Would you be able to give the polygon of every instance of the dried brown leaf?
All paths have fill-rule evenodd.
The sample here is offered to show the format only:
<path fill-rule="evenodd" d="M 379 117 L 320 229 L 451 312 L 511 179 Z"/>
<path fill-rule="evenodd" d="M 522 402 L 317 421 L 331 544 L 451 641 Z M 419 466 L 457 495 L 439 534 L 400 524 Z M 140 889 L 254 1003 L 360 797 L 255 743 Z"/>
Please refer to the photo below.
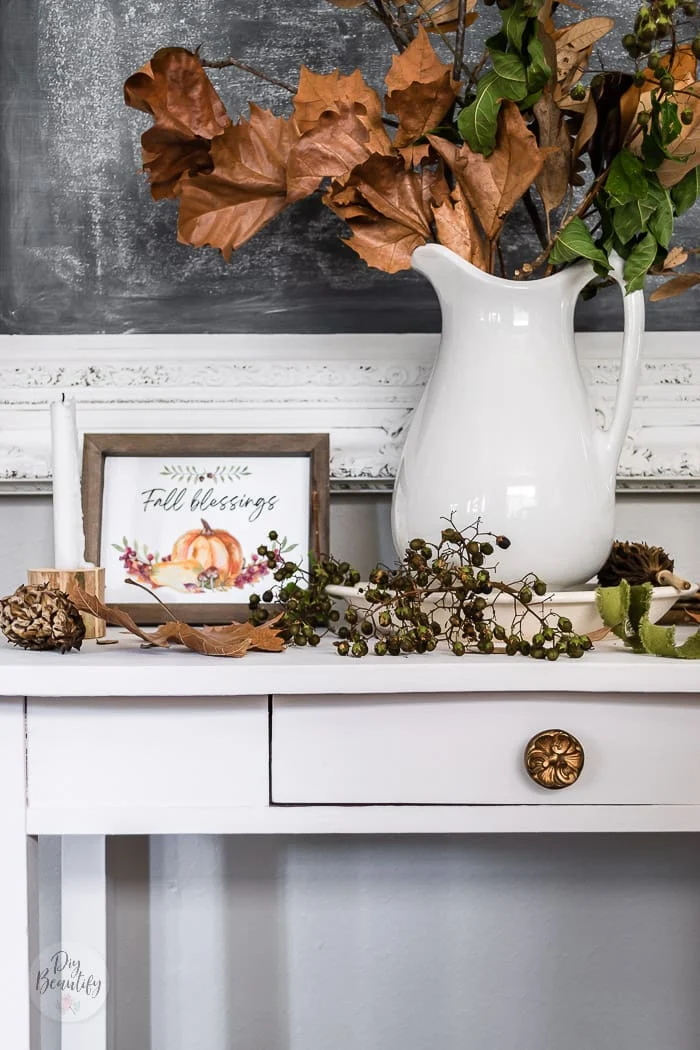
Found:
<path fill-rule="evenodd" d="M 452 78 L 452 67 L 440 61 L 424 28 L 420 26 L 415 38 L 403 53 L 394 56 L 386 81 L 387 90 L 386 109 L 400 120 L 394 144 L 398 148 L 408 145 L 438 126 L 453 104 L 459 86 Z"/>
<path fill-rule="evenodd" d="M 181 177 L 211 170 L 210 141 L 223 133 L 231 123 L 224 106 L 202 67 L 197 55 L 182 48 L 165 48 L 156 52 L 152 59 L 124 83 L 125 104 L 154 116 L 155 124 L 142 135 L 143 165 L 149 176 L 152 194 L 155 199 L 175 196 L 178 183 Z"/>
<path fill-rule="evenodd" d="M 213 167 L 210 140 L 189 137 L 179 131 L 155 125 L 141 136 L 143 169 L 148 173 L 152 197 L 156 200 L 177 197 L 177 187 L 183 175 L 193 176 L 211 171 Z"/>
<path fill-rule="evenodd" d="M 686 174 L 700 163 L 700 80 L 689 86 L 683 94 L 683 104 L 692 110 L 692 119 L 689 125 L 684 125 L 680 134 L 668 147 L 669 153 L 675 158 L 686 158 L 684 159 L 665 159 L 657 170 L 657 176 L 664 187 L 669 188 L 677 184 Z"/>
<path fill-rule="evenodd" d="M 167 623 L 158 628 L 152 635 L 157 644 L 179 644 L 203 655 L 223 657 L 242 657 L 250 650 L 255 649 L 266 651 L 282 651 L 285 647 L 285 643 L 274 626 L 280 616 L 266 624 L 257 627 L 248 623 L 196 628 L 180 622 Z"/>
<path fill-rule="evenodd" d="M 407 170 L 417 167 L 434 159 L 434 155 L 430 145 L 427 143 L 419 145 L 412 145 L 399 148 L 398 153 L 402 156 Z"/>
<path fill-rule="evenodd" d="M 333 182 L 323 201 L 350 226 L 353 236 L 345 242 L 371 266 L 393 273 L 409 268 L 412 252 L 431 237 L 432 203 L 439 204 L 449 191 L 441 170 L 407 171 L 402 158 L 397 156 L 373 155 L 354 170 L 346 180 Z"/>
<path fill-rule="evenodd" d="M 437 207 L 433 206 L 433 213 L 439 242 L 477 267 L 485 271 L 488 269 L 483 242 L 471 209 L 465 199 L 459 185 L 455 187 L 450 197 Z"/>
<path fill-rule="evenodd" d="M 681 246 L 673 246 L 668 252 L 663 263 L 663 272 L 667 272 L 672 270 L 685 263 L 688 258 L 688 252 Z"/>
<path fill-rule="evenodd" d="M 166 649 L 173 643 L 180 644 L 203 655 L 227 657 L 243 657 L 248 650 L 253 648 L 265 651 L 281 651 L 286 645 L 275 627 L 280 615 L 265 624 L 257 627 L 247 623 L 197 628 L 179 621 L 171 621 L 150 632 L 143 631 L 127 613 L 117 607 L 107 606 L 96 597 L 88 594 L 75 585 L 68 596 L 79 611 L 89 613 L 112 625 L 122 627 L 149 645 Z"/>
<path fill-rule="evenodd" d="M 700 284 L 700 273 L 688 273 L 684 274 L 678 274 L 653 291 L 650 297 L 651 301 L 660 301 L 680 295 L 691 288 Z"/>
<path fill-rule="evenodd" d="M 312 194 L 326 177 L 341 177 L 368 158 L 371 152 L 368 145 L 369 134 L 353 110 L 348 107 L 343 113 L 327 112 L 322 115 L 314 128 L 301 137 L 290 152 L 287 167 L 287 193 L 289 203 Z"/>
<path fill-rule="evenodd" d="M 537 140 L 541 148 L 546 147 L 548 151 L 544 157 L 542 169 L 535 181 L 547 214 L 563 203 L 570 181 L 572 157 L 571 139 L 564 115 L 554 100 L 551 90 L 546 89 L 533 108 L 538 127 Z"/>
<path fill-rule="evenodd" d="M 584 73 L 594 45 L 614 27 L 614 20 L 606 17 L 593 17 L 569 25 L 556 33 L 557 83 L 555 98 L 559 99 L 567 94 Z"/>
<path fill-rule="evenodd" d="M 455 32 L 458 26 L 459 12 L 459 0 L 421 0 L 420 9 L 427 16 L 420 19 L 428 32 L 436 33 Z M 477 0 L 466 0 L 464 24 L 467 28 L 477 20 L 478 15 L 475 11 Z"/>
<path fill-rule="evenodd" d="M 573 155 L 574 159 L 578 158 L 587 148 L 596 130 L 598 121 L 598 110 L 595 101 L 591 92 L 589 92 L 585 104 L 582 121 L 577 134 L 573 150 Z"/>
<path fill-rule="evenodd" d="M 105 605 L 95 596 L 84 591 L 76 584 L 72 588 L 69 594 L 70 599 L 79 611 L 88 613 L 112 625 L 121 627 L 148 643 L 165 647 L 165 643 L 156 642 L 151 635 L 141 629 L 130 616 L 119 608 Z"/>
<path fill-rule="evenodd" d="M 534 135 L 529 130 L 516 104 L 506 100 L 501 109 L 496 147 L 489 157 L 471 151 L 466 144 L 459 149 L 445 140 L 430 136 L 430 142 L 454 174 L 488 238 L 492 239 L 499 231 L 505 218 L 539 174 L 544 162 L 543 152 L 539 149 Z"/>
<path fill-rule="evenodd" d="M 612 627 L 603 626 L 591 632 L 587 632 L 587 635 L 592 642 L 600 641 L 607 637 L 611 633 Z"/>
<path fill-rule="evenodd" d="M 300 71 L 299 85 L 294 99 L 295 119 L 301 135 L 315 128 L 324 114 L 335 113 L 340 116 L 351 110 L 367 130 L 369 152 L 387 152 L 391 145 L 382 120 L 382 104 L 378 94 L 364 80 L 360 71 L 356 69 L 350 76 L 343 76 L 336 70 L 328 74 L 316 74 L 303 65 Z"/>
<path fill-rule="evenodd" d="M 286 164 L 291 150 L 300 137 L 294 120 L 277 117 L 251 103 L 250 121 L 242 120 L 212 142 L 213 171 L 193 179 L 183 179 L 179 190 L 180 202 L 178 240 L 196 247 L 207 245 L 219 248 L 228 261 L 233 250 L 241 246 L 288 205 Z"/>

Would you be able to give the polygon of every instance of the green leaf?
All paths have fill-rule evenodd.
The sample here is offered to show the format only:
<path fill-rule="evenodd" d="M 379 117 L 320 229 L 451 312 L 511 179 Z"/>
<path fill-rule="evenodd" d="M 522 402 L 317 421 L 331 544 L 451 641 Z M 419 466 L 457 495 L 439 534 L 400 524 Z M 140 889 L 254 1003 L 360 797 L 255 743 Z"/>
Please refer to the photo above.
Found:
<path fill-rule="evenodd" d="M 458 120 L 458 130 L 472 150 L 488 155 L 495 149 L 498 116 L 504 95 L 499 91 L 500 79 L 494 71 L 480 78 L 476 99 L 461 111 Z"/>
<path fill-rule="evenodd" d="M 671 198 L 675 207 L 676 214 L 680 216 L 692 206 L 700 195 L 700 167 L 696 166 L 687 173 L 671 190 Z"/>
<path fill-rule="evenodd" d="M 624 276 L 626 283 L 626 294 L 643 288 L 648 270 L 654 262 L 657 252 L 657 241 L 653 234 L 647 233 L 638 244 L 633 247 L 625 262 L 624 269 Z"/>
<path fill-rule="evenodd" d="M 537 36 L 533 36 L 527 46 L 527 82 L 528 92 L 535 94 L 542 90 L 552 77 L 552 70 L 547 62 L 543 45 Z"/>
<path fill-rule="evenodd" d="M 128 547 L 129 546 L 127 537 L 125 535 L 122 539 L 122 541 L 124 548 Z"/>
<path fill-rule="evenodd" d="M 654 201 L 655 209 L 649 221 L 649 229 L 663 249 L 668 249 L 673 234 L 674 222 L 674 216 L 672 203 L 669 191 L 656 182 L 650 184 L 650 198 Z"/>
<path fill-rule="evenodd" d="M 655 209 L 655 202 L 648 197 L 643 199 L 630 201 L 626 204 L 616 207 L 612 211 L 612 225 L 615 233 L 622 244 L 626 244 L 647 229 L 647 224 Z"/>
<path fill-rule="evenodd" d="M 515 53 L 505 53 L 498 51 L 489 51 L 494 69 L 499 78 L 508 86 L 508 97 L 514 100 L 524 98 L 527 92 L 527 74 L 521 58 Z"/>
<path fill-rule="evenodd" d="M 666 98 L 664 101 L 660 103 L 658 124 L 660 136 L 660 141 L 662 146 L 668 146 L 681 134 L 682 126 L 678 113 L 678 107 L 676 103 Z"/>
<path fill-rule="evenodd" d="M 125 548 L 122 546 L 116 543 L 112 543 L 111 545 L 113 549 L 114 549 L 120 552 L 123 552 Z"/>
<path fill-rule="evenodd" d="M 501 11 L 501 15 L 503 26 L 503 30 L 509 42 L 517 51 L 521 53 L 523 49 L 523 37 L 528 24 L 527 16 L 523 12 L 523 7 L 522 0 L 516 0 L 511 6 Z"/>
<path fill-rule="evenodd" d="M 550 255 L 550 262 L 555 265 L 573 261 L 578 258 L 585 258 L 598 263 L 607 270 L 609 269 L 608 259 L 602 249 L 595 245 L 589 229 L 580 217 L 575 217 L 561 230 L 556 239 L 554 247 Z"/>
<path fill-rule="evenodd" d="M 648 185 L 643 166 L 640 160 L 628 150 L 623 149 L 615 157 L 610 167 L 605 186 L 607 194 L 615 205 L 623 205 L 646 197 L 648 190 Z"/>

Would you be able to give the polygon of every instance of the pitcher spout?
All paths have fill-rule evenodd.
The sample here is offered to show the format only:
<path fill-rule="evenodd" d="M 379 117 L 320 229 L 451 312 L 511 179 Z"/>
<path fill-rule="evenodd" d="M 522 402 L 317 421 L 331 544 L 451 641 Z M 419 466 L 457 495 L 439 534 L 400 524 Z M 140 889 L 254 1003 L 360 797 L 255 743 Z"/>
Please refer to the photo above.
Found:
<path fill-rule="evenodd" d="M 465 279 L 488 279 L 488 275 L 454 252 L 442 245 L 431 243 L 420 246 L 414 250 L 411 259 L 412 268 L 423 275 L 431 282 L 441 301 L 450 299 L 464 287 Z"/>

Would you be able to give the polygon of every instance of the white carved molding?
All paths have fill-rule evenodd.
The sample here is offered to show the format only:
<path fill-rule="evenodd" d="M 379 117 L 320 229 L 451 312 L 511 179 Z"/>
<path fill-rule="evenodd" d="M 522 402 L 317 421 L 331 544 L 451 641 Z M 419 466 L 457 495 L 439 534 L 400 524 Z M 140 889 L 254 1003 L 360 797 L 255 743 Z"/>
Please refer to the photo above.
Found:
<path fill-rule="evenodd" d="M 49 403 L 63 392 L 77 400 L 79 428 L 84 432 L 140 433 L 275 432 L 330 432 L 332 488 L 372 491 L 391 488 L 405 428 L 430 372 L 439 337 L 430 335 L 305 335 L 283 336 L 227 335 L 125 335 L 71 336 L 0 336 L 0 492 L 50 492 Z M 618 476 L 619 487 L 642 490 L 660 488 L 700 489 L 700 339 L 696 333 L 647 333 L 641 382 Z M 590 333 L 577 336 L 581 365 L 593 406 L 603 425 L 609 420 L 615 400 L 620 336 L 610 333 Z"/>

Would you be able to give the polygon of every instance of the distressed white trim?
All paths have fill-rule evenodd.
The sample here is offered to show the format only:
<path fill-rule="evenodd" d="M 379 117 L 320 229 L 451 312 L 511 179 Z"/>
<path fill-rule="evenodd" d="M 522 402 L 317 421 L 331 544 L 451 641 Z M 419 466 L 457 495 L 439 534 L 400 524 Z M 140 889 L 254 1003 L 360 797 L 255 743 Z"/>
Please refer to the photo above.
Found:
<path fill-rule="evenodd" d="M 80 430 L 95 432 L 330 432 L 332 487 L 367 490 L 390 489 L 405 427 L 429 374 L 439 338 L 433 335 L 158 335 L 130 334 L 71 336 L 0 336 L 0 492 L 50 492 L 49 404 L 62 390 L 77 399 Z M 700 337 L 694 332 L 646 334 L 642 378 L 618 477 L 619 486 L 628 489 L 671 488 L 700 489 Z M 595 409 L 603 422 L 609 419 L 615 397 L 620 337 L 613 333 L 588 333 L 577 336 L 581 365 Z"/>

